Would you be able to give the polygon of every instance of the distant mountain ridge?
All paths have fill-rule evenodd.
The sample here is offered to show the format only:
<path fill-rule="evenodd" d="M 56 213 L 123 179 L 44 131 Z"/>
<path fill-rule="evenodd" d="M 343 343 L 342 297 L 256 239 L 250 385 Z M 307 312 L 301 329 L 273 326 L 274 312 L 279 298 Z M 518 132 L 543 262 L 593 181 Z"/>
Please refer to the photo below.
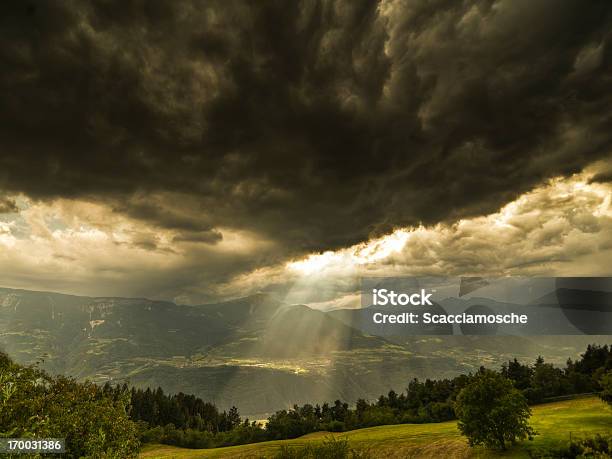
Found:
<path fill-rule="evenodd" d="M 345 311 L 322 312 L 303 305 L 287 305 L 269 295 L 257 295 L 215 304 L 188 306 L 142 298 L 84 297 L 54 293 L 0 288 L 0 348 L 21 363 L 31 363 L 44 358 L 44 367 L 50 370 L 96 381 L 128 382 L 140 386 L 162 386 L 166 391 L 194 393 L 224 408 L 238 405 L 246 416 L 260 416 L 296 403 L 342 399 L 354 402 L 358 398 L 371 399 L 391 389 L 402 391 L 413 377 L 445 377 L 474 370 L 481 365 L 492 365 L 514 356 L 498 336 L 476 341 L 473 337 L 431 336 L 380 336 L 345 320 L 350 315 Z M 557 355 L 567 357 L 568 351 L 555 343 L 540 345 L 527 340 L 516 340 L 515 349 L 523 349 L 526 357 Z M 586 340 L 578 340 L 575 349 L 582 349 Z"/>

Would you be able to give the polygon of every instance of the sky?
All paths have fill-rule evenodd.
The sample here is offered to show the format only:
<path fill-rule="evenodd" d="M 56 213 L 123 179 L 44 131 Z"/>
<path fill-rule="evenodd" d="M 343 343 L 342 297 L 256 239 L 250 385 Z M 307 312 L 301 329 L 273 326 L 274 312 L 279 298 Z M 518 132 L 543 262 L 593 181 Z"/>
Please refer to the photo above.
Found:
<path fill-rule="evenodd" d="M 610 203 L 612 192 L 612 4 L 607 1 L 421 1 L 350 1 L 328 2 L 199 2 L 177 1 L 3 2 L 0 6 L 0 276 L 0 286 L 100 296 L 139 296 L 195 304 L 269 291 L 288 300 L 323 308 L 357 306 L 357 277 L 364 275 L 612 275 L 612 214 Z"/>

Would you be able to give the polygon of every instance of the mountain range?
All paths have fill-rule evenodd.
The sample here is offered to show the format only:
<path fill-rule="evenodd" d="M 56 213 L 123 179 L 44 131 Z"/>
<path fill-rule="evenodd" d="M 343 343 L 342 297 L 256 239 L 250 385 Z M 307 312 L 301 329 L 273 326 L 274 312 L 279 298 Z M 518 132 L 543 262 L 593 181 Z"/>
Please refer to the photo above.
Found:
<path fill-rule="evenodd" d="M 190 306 L 138 298 L 90 297 L 0 288 L 0 348 L 20 363 L 38 363 L 48 370 L 98 382 L 128 383 L 138 386 L 160 386 L 167 392 L 193 393 L 226 409 L 235 404 L 243 415 L 258 418 L 295 404 L 342 400 L 353 402 L 359 398 L 372 399 L 390 390 L 403 391 L 412 378 L 443 378 L 475 370 L 480 366 L 495 366 L 511 358 L 533 359 L 540 354 L 553 363 L 563 363 L 568 356 L 575 356 L 590 342 L 610 342 L 610 337 L 576 336 L 568 337 L 466 336 L 445 336 L 432 329 L 431 335 L 417 336 L 388 332 L 384 335 L 366 326 L 359 310 L 318 311 L 303 305 L 288 305 L 271 295 L 260 294 L 217 304 Z"/>

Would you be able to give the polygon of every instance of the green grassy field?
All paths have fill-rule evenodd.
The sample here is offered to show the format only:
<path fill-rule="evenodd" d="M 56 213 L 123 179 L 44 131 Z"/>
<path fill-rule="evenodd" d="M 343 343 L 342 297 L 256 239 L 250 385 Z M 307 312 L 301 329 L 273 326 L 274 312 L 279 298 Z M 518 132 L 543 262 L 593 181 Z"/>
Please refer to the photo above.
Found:
<path fill-rule="evenodd" d="M 451 458 L 528 457 L 528 451 L 559 445 L 569 440 L 570 434 L 575 438 L 597 433 L 612 433 L 612 410 L 597 398 L 590 397 L 541 405 L 534 407 L 531 423 L 539 434 L 532 442 L 524 441 L 502 455 L 499 451 L 490 451 L 480 448 L 469 448 L 464 438 L 460 436 L 454 421 L 434 424 L 414 424 L 383 426 L 332 434 L 338 438 L 346 438 L 353 448 L 367 450 L 373 457 L 396 458 L 446 457 Z M 141 458 L 210 458 L 267 457 L 276 453 L 281 445 L 302 446 L 310 442 L 321 442 L 332 433 L 318 432 L 294 440 L 274 441 L 224 448 L 200 450 L 192 450 L 161 445 L 151 445 L 143 447 Z"/>

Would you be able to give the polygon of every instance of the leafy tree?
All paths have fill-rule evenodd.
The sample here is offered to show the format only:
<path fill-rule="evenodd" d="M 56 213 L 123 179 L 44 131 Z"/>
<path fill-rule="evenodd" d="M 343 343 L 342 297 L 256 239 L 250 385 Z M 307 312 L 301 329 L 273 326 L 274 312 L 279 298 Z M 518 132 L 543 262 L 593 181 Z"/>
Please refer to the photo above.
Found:
<path fill-rule="evenodd" d="M 535 432 L 528 424 L 531 411 L 523 394 L 513 386 L 512 382 L 498 373 L 488 370 L 483 370 L 458 394 L 455 406 L 455 412 L 459 420 L 458 426 L 461 433 L 468 438 L 470 446 L 481 445 L 506 449 L 506 442 L 514 443 L 518 440 L 527 438 L 531 441 Z"/>
<path fill-rule="evenodd" d="M 581 360 L 577 364 L 578 370 L 584 373 L 594 373 L 598 368 L 603 367 L 607 369 L 612 369 L 612 347 L 610 348 L 606 345 L 602 346 L 594 345 L 588 345 L 585 353 L 581 355 Z"/>
<path fill-rule="evenodd" d="M 535 391 L 539 394 L 541 398 L 558 396 L 565 392 L 564 387 L 566 382 L 564 373 L 561 369 L 555 368 L 552 364 L 546 363 L 540 355 L 534 365 L 531 385 Z"/>
<path fill-rule="evenodd" d="M 0 353 L 0 435 L 4 437 L 66 438 L 66 457 L 86 457 L 123 458 L 134 457 L 137 453 L 139 445 L 136 435 L 136 426 L 128 417 L 130 395 L 127 391 L 119 390 L 114 393 L 106 393 L 104 389 L 92 383 L 79 383 L 72 379 L 60 376 L 54 377 L 34 367 L 25 367 L 14 363 L 5 355 Z"/>

